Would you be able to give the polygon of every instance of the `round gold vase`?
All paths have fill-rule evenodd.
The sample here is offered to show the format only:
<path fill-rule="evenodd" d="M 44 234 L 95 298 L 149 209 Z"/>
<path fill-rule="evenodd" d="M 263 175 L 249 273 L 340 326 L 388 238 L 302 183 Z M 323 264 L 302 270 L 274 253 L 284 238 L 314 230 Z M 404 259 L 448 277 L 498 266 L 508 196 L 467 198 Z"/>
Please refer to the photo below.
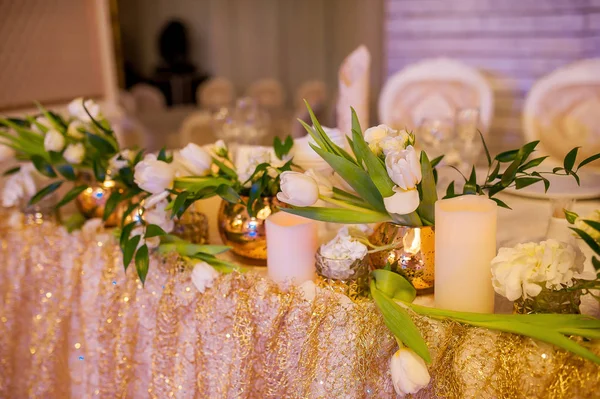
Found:
<path fill-rule="evenodd" d="M 266 197 L 261 199 L 263 204 L 258 211 L 256 217 L 250 217 L 245 206 L 239 203 L 235 204 L 223 201 L 220 207 L 218 217 L 218 227 L 219 233 L 224 245 L 230 246 L 235 254 L 252 259 L 265 260 L 267 256 L 267 250 L 265 220 L 273 213 L 279 211 L 279 201 L 273 197 Z M 248 198 L 243 198 L 244 202 L 248 202 Z"/>
<path fill-rule="evenodd" d="M 391 246 L 391 248 L 368 255 L 371 269 L 377 269 L 384 268 L 389 262 L 392 270 L 406 277 L 417 290 L 418 295 L 433 293 L 434 283 L 435 257 L 435 236 L 434 227 L 429 226 L 419 227 L 410 227 L 398 225 L 393 223 L 385 222 L 377 226 L 370 238 L 371 243 L 377 246 Z"/>
<path fill-rule="evenodd" d="M 78 176 L 77 184 L 88 184 L 88 188 L 78 195 L 75 200 L 77 207 L 86 219 L 96 218 L 102 218 L 107 200 L 112 193 L 122 189 L 112 180 L 107 180 L 103 182 L 97 182 L 90 174 L 84 173 Z M 117 206 L 117 209 L 111 215 L 105 223 L 105 227 L 113 227 L 118 225 L 125 210 L 123 206 Z"/>

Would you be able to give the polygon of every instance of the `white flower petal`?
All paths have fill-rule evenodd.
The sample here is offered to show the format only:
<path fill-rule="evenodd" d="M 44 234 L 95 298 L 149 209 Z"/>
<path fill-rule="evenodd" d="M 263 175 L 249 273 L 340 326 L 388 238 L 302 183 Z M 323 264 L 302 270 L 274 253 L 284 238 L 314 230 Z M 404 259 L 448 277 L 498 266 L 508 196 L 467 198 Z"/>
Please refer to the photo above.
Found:
<path fill-rule="evenodd" d="M 399 188 L 394 188 L 395 193 L 393 196 L 384 198 L 384 204 L 386 209 L 389 213 L 393 213 L 402 215 L 409 214 L 416 210 L 418 207 L 420 202 L 418 190 L 414 189 L 410 190 L 403 190 Z"/>

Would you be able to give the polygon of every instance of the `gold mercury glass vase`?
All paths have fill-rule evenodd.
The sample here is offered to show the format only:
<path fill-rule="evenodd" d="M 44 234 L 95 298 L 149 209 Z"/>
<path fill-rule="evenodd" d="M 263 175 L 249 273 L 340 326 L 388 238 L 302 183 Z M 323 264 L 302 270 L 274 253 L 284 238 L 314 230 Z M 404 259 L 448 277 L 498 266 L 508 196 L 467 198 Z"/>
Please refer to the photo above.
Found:
<path fill-rule="evenodd" d="M 97 218 L 102 218 L 103 216 L 106 203 L 111 194 L 116 191 L 122 190 L 116 182 L 108 178 L 103 182 L 98 182 L 91 174 L 83 172 L 78 175 L 77 184 L 85 184 L 89 187 L 77 196 L 75 201 L 78 209 L 86 219 Z M 104 223 L 106 227 L 113 227 L 118 225 L 125 210 L 125 206 L 121 204 L 117 208 Z"/>
<path fill-rule="evenodd" d="M 255 217 L 251 217 L 248 213 L 245 205 L 239 203 L 233 204 L 223 200 L 218 215 L 218 230 L 224 245 L 230 246 L 232 251 L 236 254 L 246 258 L 262 260 L 266 260 L 267 256 L 267 247 L 265 221 L 271 214 L 278 211 L 281 204 L 275 197 L 263 197 L 258 201 L 262 201 L 260 207 Z M 248 202 L 248 197 L 242 197 L 244 202 Z"/>
<path fill-rule="evenodd" d="M 435 261 L 435 231 L 433 226 L 412 227 L 404 226 L 389 222 L 385 222 L 378 225 L 370 237 L 370 241 L 373 245 L 391 247 L 384 250 L 369 254 L 368 258 L 371 269 L 381 269 L 390 263 L 391 270 L 402 275 L 408 279 L 416 289 L 418 295 L 433 293 L 434 285 Z"/>
<path fill-rule="evenodd" d="M 521 297 L 513 303 L 514 309 L 514 313 L 519 314 L 541 314 L 545 313 L 566 314 L 580 314 L 581 294 L 581 290 L 568 291 L 564 289 L 560 290 L 552 290 L 544 287 L 537 296 L 525 299 Z"/>
<path fill-rule="evenodd" d="M 323 256 L 319 250 L 315 255 L 316 265 L 316 270 L 319 277 L 317 283 L 318 285 L 338 293 L 344 294 L 353 300 L 368 296 L 369 288 L 369 266 L 366 258 L 354 260 L 350 259 L 334 259 Z"/>

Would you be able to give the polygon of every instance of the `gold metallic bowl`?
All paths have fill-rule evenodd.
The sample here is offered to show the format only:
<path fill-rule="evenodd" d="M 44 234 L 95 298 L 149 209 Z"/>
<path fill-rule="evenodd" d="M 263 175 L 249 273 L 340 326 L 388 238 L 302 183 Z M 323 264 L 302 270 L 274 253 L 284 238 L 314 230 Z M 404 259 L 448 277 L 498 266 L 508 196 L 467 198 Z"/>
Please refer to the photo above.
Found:
<path fill-rule="evenodd" d="M 266 260 L 267 256 L 267 249 L 265 220 L 273 213 L 279 211 L 280 203 L 275 197 L 265 197 L 260 200 L 262 200 L 262 206 L 258 211 L 256 217 L 250 217 L 244 205 L 240 204 L 232 204 L 226 201 L 221 204 L 218 216 L 218 230 L 224 245 L 230 246 L 235 254 L 252 259 Z M 243 197 L 244 202 L 248 201 L 248 197 Z"/>
<path fill-rule="evenodd" d="M 86 219 L 97 218 L 102 218 L 107 200 L 114 191 L 123 191 L 114 180 L 106 180 L 103 182 L 97 182 L 90 174 L 84 173 L 79 175 L 76 183 L 90 186 L 77 196 L 75 201 L 78 209 Z M 125 210 L 124 206 L 119 205 L 115 211 L 111 215 L 105 223 L 105 227 L 113 227 L 118 225 Z"/>
<path fill-rule="evenodd" d="M 368 254 L 371 269 L 378 269 L 383 268 L 389 263 L 393 271 L 405 276 L 416 288 L 419 295 L 432 293 L 434 288 L 435 252 L 435 236 L 434 227 L 429 226 L 421 227 L 410 227 L 398 225 L 393 223 L 385 222 L 377 226 L 370 238 L 371 243 L 377 246 L 394 245 L 391 249 Z"/>

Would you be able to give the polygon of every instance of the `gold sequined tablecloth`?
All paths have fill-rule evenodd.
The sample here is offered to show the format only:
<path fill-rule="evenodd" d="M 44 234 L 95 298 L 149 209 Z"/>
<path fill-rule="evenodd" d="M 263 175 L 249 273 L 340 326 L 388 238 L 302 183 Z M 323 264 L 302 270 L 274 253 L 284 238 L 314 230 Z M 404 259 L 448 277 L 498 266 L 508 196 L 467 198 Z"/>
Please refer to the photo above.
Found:
<path fill-rule="evenodd" d="M 0 398 L 395 398 L 387 362 L 397 347 L 372 302 L 351 303 L 347 298 L 322 289 L 310 300 L 296 287 L 280 288 L 255 273 L 223 275 L 203 295 L 196 291 L 189 274 L 174 254 L 165 258 L 154 255 L 145 289 L 135 278 L 133 267 L 124 274 L 118 247 L 109 231 L 71 234 L 51 223 L 11 227 L 0 221 Z M 432 351 L 431 385 L 415 397 L 482 398 L 600 398 L 600 367 L 531 339 L 448 323 L 434 322 L 414 315 Z"/>

